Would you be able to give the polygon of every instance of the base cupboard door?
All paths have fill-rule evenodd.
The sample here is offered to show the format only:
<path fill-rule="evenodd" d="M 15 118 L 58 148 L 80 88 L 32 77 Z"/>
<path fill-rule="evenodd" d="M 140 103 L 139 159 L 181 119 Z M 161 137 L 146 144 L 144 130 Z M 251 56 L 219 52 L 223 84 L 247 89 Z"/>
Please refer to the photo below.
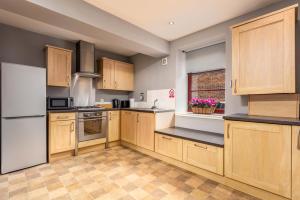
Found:
<path fill-rule="evenodd" d="M 294 126 L 292 130 L 292 199 L 295 200 L 300 200 L 300 126 Z"/>
<path fill-rule="evenodd" d="M 137 144 L 136 134 L 137 124 L 137 114 L 136 112 L 126 111 L 122 111 L 121 114 L 121 140 L 132 144 Z"/>
<path fill-rule="evenodd" d="M 225 121 L 225 176 L 233 179 L 271 192 L 291 199 L 291 162 L 292 164 L 291 155 L 291 126 L 258 123 Z"/>
<path fill-rule="evenodd" d="M 138 113 L 137 116 L 137 145 L 144 148 L 149 150 L 154 151 L 154 137 L 155 121 L 155 117 L 153 113 Z"/>

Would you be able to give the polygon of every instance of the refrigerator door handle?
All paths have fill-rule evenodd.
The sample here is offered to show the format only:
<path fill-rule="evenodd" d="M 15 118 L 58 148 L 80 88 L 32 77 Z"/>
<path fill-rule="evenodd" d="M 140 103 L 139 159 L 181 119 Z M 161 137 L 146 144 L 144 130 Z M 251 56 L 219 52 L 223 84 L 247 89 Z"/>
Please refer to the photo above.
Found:
<path fill-rule="evenodd" d="M 30 118 L 37 118 L 44 117 L 47 115 L 34 115 L 30 116 L 23 116 L 9 117 L 3 117 L 3 118 L 8 120 L 11 119 L 15 119 Z"/>

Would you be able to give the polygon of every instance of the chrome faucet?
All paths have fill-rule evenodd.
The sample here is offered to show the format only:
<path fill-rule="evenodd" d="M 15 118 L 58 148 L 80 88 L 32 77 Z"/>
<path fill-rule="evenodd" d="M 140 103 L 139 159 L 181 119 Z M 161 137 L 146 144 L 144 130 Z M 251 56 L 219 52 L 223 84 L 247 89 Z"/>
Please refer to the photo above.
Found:
<path fill-rule="evenodd" d="M 158 99 L 155 99 L 154 102 L 153 107 L 152 105 L 151 109 L 157 109 L 156 103 L 158 102 Z"/>

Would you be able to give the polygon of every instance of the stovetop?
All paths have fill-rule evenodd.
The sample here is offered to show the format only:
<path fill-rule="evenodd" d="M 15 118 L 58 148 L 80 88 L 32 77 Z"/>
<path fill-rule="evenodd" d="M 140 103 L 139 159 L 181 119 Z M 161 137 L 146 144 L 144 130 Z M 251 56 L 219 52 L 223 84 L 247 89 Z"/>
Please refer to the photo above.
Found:
<path fill-rule="evenodd" d="M 95 111 L 100 111 L 106 109 L 103 107 L 89 106 L 78 106 L 74 108 L 79 111 L 88 111 L 86 112 Z"/>

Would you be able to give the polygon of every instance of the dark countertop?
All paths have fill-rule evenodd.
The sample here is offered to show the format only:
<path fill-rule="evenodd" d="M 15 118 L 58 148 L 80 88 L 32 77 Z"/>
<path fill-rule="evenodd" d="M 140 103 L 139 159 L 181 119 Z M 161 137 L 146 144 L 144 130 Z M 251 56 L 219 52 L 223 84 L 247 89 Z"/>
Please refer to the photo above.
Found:
<path fill-rule="evenodd" d="M 154 131 L 160 134 L 171 136 L 193 141 L 215 146 L 220 147 L 224 147 L 224 138 L 223 134 L 221 134 L 210 132 L 196 130 L 183 128 L 177 127 L 170 127 L 172 128 L 167 128 Z"/>
<path fill-rule="evenodd" d="M 142 108 L 120 108 L 120 110 L 125 110 L 139 112 L 143 112 L 154 113 L 158 113 L 171 112 L 175 112 L 175 110 L 173 109 L 158 109 Z"/>
<path fill-rule="evenodd" d="M 287 125 L 291 125 L 300 126 L 300 120 L 295 118 L 290 118 L 276 117 L 258 116 L 243 114 L 234 114 L 226 116 L 222 117 L 226 120 L 239 121 L 249 122 L 264 123 L 274 124 Z"/>
<path fill-rule="evenodd" d="M 139 112 L 156 113 L 173 112 L 175 112 L 175 110 L 169 109 L 156 109 L 140 108 L 106 108 L 102 109 L 99 109 L 99 111 L 110 111 L 121 110 L 125 110 Z M 61 109 L 57 110 L 47 110 L 48 113 L 54 113 L 71 112 L 87 112 L 87 110 L 80 110 L 80 111 L 76 109 Z"/>

